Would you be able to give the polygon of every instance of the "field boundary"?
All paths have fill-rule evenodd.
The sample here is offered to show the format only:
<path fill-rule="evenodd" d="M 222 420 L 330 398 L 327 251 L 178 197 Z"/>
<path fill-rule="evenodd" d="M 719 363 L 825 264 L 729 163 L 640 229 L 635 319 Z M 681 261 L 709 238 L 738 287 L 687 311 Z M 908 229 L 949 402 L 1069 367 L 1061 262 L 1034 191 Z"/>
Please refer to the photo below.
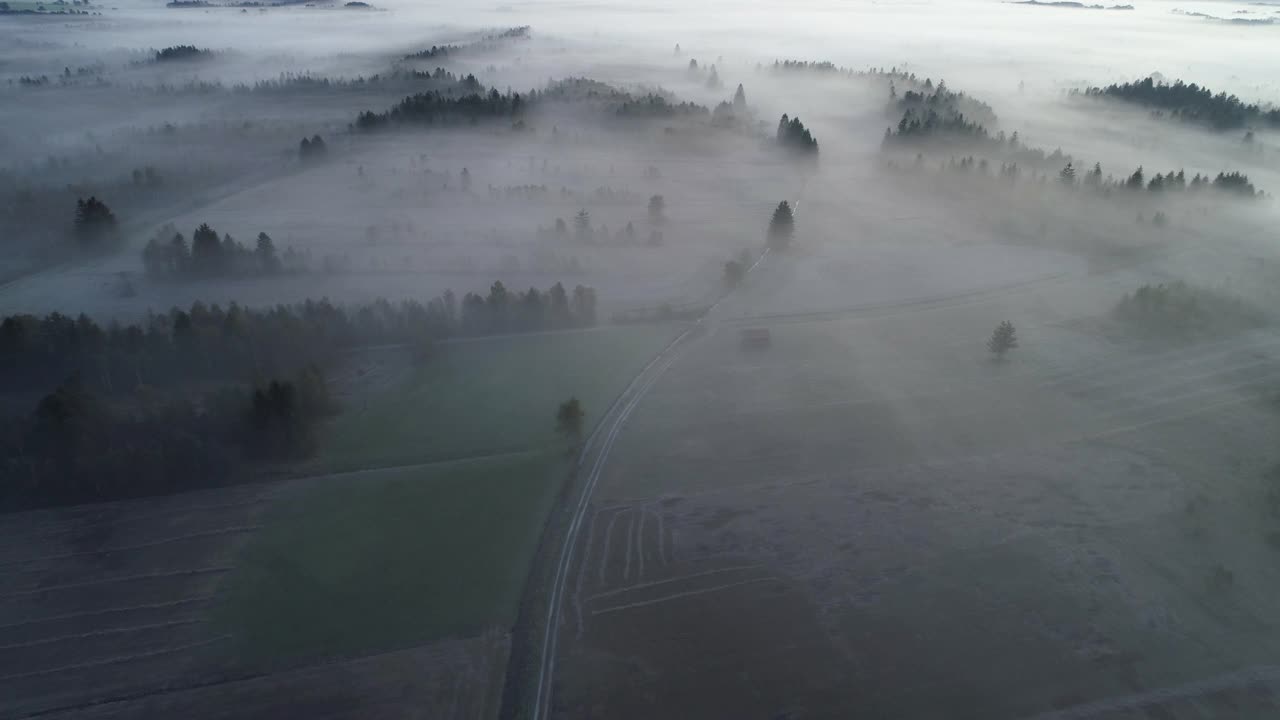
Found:
<path fill-rule="evenodd" d="M 663 358 L 693 331 L 689 326 L 656 353 L 642 369 L 614 399 L 588 436 L 557 493 L 556 504 L 546 520 L 522 594 L 512 635 L 511 645 L 499 716 L 505 720 L 527 717 L 526 708 L 538 708 L 549 678 L 545 673 L 548 647 L 554 635 L 554 618 L 566 576 L 564 569 L 572 553 L 573 540 L 582 518 L 582 510 L 590 496 L 591 479 L 579 486 L 579 472 L 586 463 L 603 428 L 610 425 L 609 438 L 614 438 L 623 421 L 657 376 L 642 384 L 646 377 Z M 552 564 L 557 557 L 552 554 L 555 547 L 561 548 L 557 564 Z M 641 385 L 638 396 L 630 396 Z M 530 685 L 536 676 L 536 685 Z"/>
<path fill-rule="evenodd" d="M 500 718 L 504 720 L 531 718 L 538 720 L 544 717 L 551 702 L 558 637 L 558 618 L 577 540 L 592 492 L 622 426 L 648 391 L 674 362 L 674 357 L 654 370 L 655 366 L 688 338 L 702 336 L 706 329 L 704 321 L 734 289 L 726 288 L 700 316 L 650 360 L 615 399 L 587 439 L 558 496 L 556 508 L 548 518 L 520 604 L 512 634 L 512 644 Z M 596 439 L 607 424 L 609 429 L 595 457 L 590 473 L 580 487 L 575 487 Z M 551 559 L 547 554 L 560 534 L 558 561 L 551 576 Z M 757 269 L 771 252 L 766 246 L 747 270 L 747 276 Z M 540 651 L 535 650 L 538 634 L 542 635 Z M 531 664 L 536 661 L 536 682 Z M 550 581 L 549 594 L 544 588 Z"/>

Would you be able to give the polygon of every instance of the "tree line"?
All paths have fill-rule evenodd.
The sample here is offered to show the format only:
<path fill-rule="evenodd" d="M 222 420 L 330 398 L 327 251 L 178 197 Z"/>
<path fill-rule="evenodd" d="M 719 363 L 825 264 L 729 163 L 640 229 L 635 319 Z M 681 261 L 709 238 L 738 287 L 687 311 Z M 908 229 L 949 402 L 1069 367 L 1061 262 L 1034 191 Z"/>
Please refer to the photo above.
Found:
<path fill-rule="evenodd" d="M 1190 191 L 1211 189 L 1251 198 L 1262 195 L 1249 180 L 1247 176 L 1237 171 L 1229 172 L 1220 172 L 1215 176 L 1196 174 L 1188 181 L 1184 170 L 1157 173 L 1149 178 L 1141 165 L 1129 175 L 1116 179 L 1109 175 L 1104 178 L 1101 164 L 1097 163 L 1080 178 L 1072 163 L 1068 162 L 1058 174 L 1058 183 L 1068 187 L 1083 186 L 1109 192 L 1118 189 L 1156 193 Z M 1016 174 L 1016 167 L 1001 170 Z"/>
<path fill-rule="evenodd" d="M 510 291 L 500 282 L 494 282 L 487 295 L 470 292 L 459 298 L 450 290 L 424 303 L 412 300 L 394 304 L 385 300 L 349 308 L 322 300 L 262 309 L 199 303 L 148 316 L 139 323 L 102 325 L 83 314 L 74 318 L 57 312 L 42 316 L 15 314 L 0 320 L 0 390 L 13 391 L 49 386 L 77 374 L 86 385 L 111 394 L 142 386 L 175 387 L 194 382 L 239 380 L 286 376 L 309 364 L 323 365 L 344 349 L 378 344 L 404 344 L 425 347 L 434 341 L 452 337 L 584 327 L 596 324 L 597 295 L 593 288 L 577 285 L 570 292 L 559 282 L 547 290 Z"/>
<path fill-rule="evenodd" d="M 546 102 L 569 103 L 588 103 L 617 118 L 664 119 L 683 117 L 710 118 L 713 112 L 706 106 L 686 101 L 679 101 L 659 91 L 636 96 L 590 78 L 568 78 L 551 83 L 543 91 L 533 90 L 523 94 L 510 91 L 500 92 L 495 88 L 486 89 L 473 75 L 468 75 L 453 87 L 417 93 L 404 99 L 389 109 L 380 113 L 368 110 L 360 112 L 351 128 L 367 131 L 402 125 L 455 125 L 496 119 L 509 120 L 516 129 L 524 128 L 523 117 L 529 109 Z"/>
<path fill-rule="evenodd" d="M 1240 129 L 1252 124 L 1280 127 L 1280 108 L 1267 108 L 1255 103 L 1246 103 L 1234 95 L 1223 92 L 1213 93 L 1209 88 L 1178 80 L 1171 84 L 1159 82 L 1150 77 L 1138 81 L 1090 88 L 1083 91 L 1086 96 L 1112 98 L 1169 112 L 1172 117 L 1185 121 L 1204 124 L 1218 130 Z"/>
<path fill-rule="evenodd" d="M 909 83 L 918 85 L 919 90 L 907 90 L 899 97 L 897 85 L 903 75 L 895 70 L 889 77 L 889 110 L 902 113 L 896 125 L 886 128 L 882 143 L 882 149 L 912 147 L 943 146 L 981 149 L 1005 163 L 1055 169 L 1072 160 L 1059 149 L 1047 153 L 1042 149 L 1024 144 L 1016 131 L 1009 135 L 1003 131 L 991 132 L 986 125 L 996 123 L 996 115 L 989 105 L 964 93 L 950 90 L 943 80 L 935 86 L 928 77 L 921 84 L 913 73 L 907 76 Z"/>
<path fill-rule="evenodd" d="M 403 56 L 404 60 L 408 61 L 441 58 L 447 58 L 449 55 L 458 53 L 462 48 L 456 45 L 446 45 L 438 46 L 434 45 L 429 48 L 410 53 Z"/>
<path fill-rule="evenodd" d="M 1221 172 L 1215 175 L 1197 173 L 1188 179 L 1184 169 L 1149 176 L 1141 165 L 1131 173 L 1116 176 L 1104 172 L 1100 162 L 1084 172 L 1078 171 L 1073 162 L 1068 161 L 1056 175 L 1029 172 L 1014 162 L 1002 162 L 997 168 L 987 159 L 971 156 L 952 157 L 941 168 L 947 172 L 996 178 L 1011 184 L 1026 180 L 1046 183 L 1053 178 L 1058 186 L 1094 191 L 1105 197 L 1132 197 L 1136 193 L 1152 196 L 1213 191 L 1250 199 L 1265 197 L 1267 193 L 1257 190 L 1246 174 L 1237 171 Z M 923 155 L 917 154 L 915 165 L 917 169 L 923 166 Z"/>
<path fill-rule="evenodd" d="M 473 122 L 483 119 L 504 119 L 518 121 L 528 106 L 528 101 L 518 93 L 511 92 L 501 93 L 494 88 L 484 94 L 483 87 L 473 75 L 469 75 L 458 84 L 459 93 L 455 94 L 454 89 L 425 91 L 405 98 L 388 110 L 380 113 L 365 111 L 359 113 L 353 127 L 357 130 L 369 131 L 402 125 L 453 125 Z"/>
<path fill-rule="evenodd" d="M 543 92 L 531 91 L 528 95 L 529 102 L 585 103 L 597 106 L 602 110 L 618 117 L 651 118 L 696 117 L 710 116 L 711 111 L 708 107 L 688 101 L 678 101 L 674 96 L 661 91 L 651 92 L 638 96 L 591 78 L 579 77 L 569 77 L 550 83 Z"/>
<path fill-rule="evenodd" d="M 899 96 L 896 83 L 891 80 L 889 90 L 891 111 L 905 113 L 914 109 L 919 116 L 932 110 L 944 116 L 953 115 L 961 115 L 970 118 L 975 125 L 994 125 L 998 120 L 991 106 L 964 93 L 950 90 L 944 81 L 940 81 L 935 88 L 930 78 L 926 78 L 919 90 L 908 89 Z"/>
<path fill-rule="evenodd" d="M 156 62 L 180 61 L 189 60 L 204 59 L 212 56 L 213 52 L 206 49 L 202 49 L 192 45 L 178 45 L 168 47 L 155 51 L 154 56 Z"/>
<path fill-rule="evenodd" d="M 1259 327 L 1267 322 L 1267 314 L 1238 298 L 1223 292 L 1178 281 L 1168 284 L 1144 285 L 1121 299 L 1113 309 L 1113 316 L 1136 334 L 1152 337 L 1173 338 L 1220 335 Z"/>
<path fill-rule="evenodd" d="M 295 271 L 302 265 L 292 248 L 287 248 L 283 256 L 279 255 L 271 237 L 263 231 L 258 234 L 254 246 L 249 247 L 236 240 L 228 233 L 219 238 L 218 232 L 205 223 L 200 225 L 193 233 L 189 245 L 184 235 L 171 225 L 163 226 L 142 249 L 142 259 L 146 274 L 154 279 L 186 279 L 278 274 L 286 270 Z"/>
<path fill-rule="evenodd" d="M 882 149 L 938 146 L 972 148 L 992 154 L 1002 161 L 1025 166 L 1059 168 L 1071 159 L 1059 149 L 1047 153 L 1042 149 L 1023 144 L 1017 131 L 1007 136 L 1003 131 L 992 134 L 985 126 L 971 120 L 961 112 L 951 107 L 918 109 L 913 107 L 906 110 L 896 127 L 886 128 L 882 143 Z"/>
<path fill-rule="evenodd" d="M 660 94 L 649 93 L 641 97 L 624 99 L 618 103 L 614 112 L 617 116 L 627 118 L 667 118 L 691 116 L 700 117 L 709 116 L 711 112 L 706 106 L 686 101 L 672 102 Z"/>
<path fill-rule="evenodd" d="M 775 73 L 806 73 L 840 75 L 850 78 L 871 78 L 904 83 L 912 87 L 922 86 L 915 73 L 897 69 L 896 65 L 886 70 L 884 67 L 873 67 L 866 70 L 860 70 L 839 66 L 829 61 L 808 61 L 787 59 L 777 60 L 768 68 Z M 764 70 L 764 65 L 757 64 L 757 71 Z"/>
<path fill-rule="evenodd" d="M 343 78 L 332 78 L 306 73 L 280 73 L 276 78 L 256 80 L 252 83 L 236 83 L 228 85 L 220 81 L 194 78 L 180 84 L 164 83 L 142 86 L 128 86 L 129 91 L 162 95 L 189 94 L 205 95 L 227 93 L 249 95 L 285 96 L 318 92 L 357 92 L 374 88 L 402 87 L 422 91 L 424 83 L 446 88 L 457 85 L 459 81 L 455 74 L 437 66 L 433 71 L 405 68 L 397 68 L 389 72 Z M 100 85 L 114 84 L 105 79 L 97 79 Z"/>
<path fill-rule="evenodd" d="M 433 45 L 429 48 L 405 54 L 402 60 L 411 61 L 429 59 L 445 59 L 452 55 L 456 56 L 465 52 L 477 53 L 497 49 L 503 41 L 529 39 L 531 26 L 519 26 L 488 34 L 478 41 L 465 45 Z"/>
<path fill-rule="evenodd" d="M 959 139 L 984 143 L 993 140 L 985 126 L 970 120 L 962 113 L 952 108 L 926 108 L 907 107 L 897 125 L 896 130 L 887 128 L 884 140 L 885 144 L 901 143 L 938 137 L 944 137 L 949 140 Z"/>
<path fill-rule="evenodd" d="M 412 345 L 422 358 L 433 340 L 457 335 L 569 328 L 595 323 L 595 290 L 577 285 L 570 294 L 559 282 L 546 291 L 511 292 L 495 281 L 487 296 L 469 292 L 459 301 L 451 291 L 426 303 L 380 301 L 348 310 L 323 300 L 259 310 L 197 303 L 129 325 L 101 325 L 84 315 L 11 315 L 0 321 L 0 390 L 16 395 L 35 387 L 55 387 L 28 413 L 0 418 L 0 510 L 103 501 L 190 490 L 252 479 L 252 465 L 305 458 L 317 450 L 319 423 L 337 409 L 320 369 L 347 348 L 392 343 Z"/>
<path fill-rule="evenodd" d="M 40 400 L 29 414 L 0 420 L 0 510 L 98 502 L 185 491 L 243 481 L 247 464 L 292 460 L 308 456 L 316 450 L 318 423 L 336 410 L 323 377 L 316 367 L 307 367 L 286 380 L 274 380 L 249 388 L 224 388 L 195 398 L 143 396 L 130 403 L 110 403 L 75 375 Z"/>

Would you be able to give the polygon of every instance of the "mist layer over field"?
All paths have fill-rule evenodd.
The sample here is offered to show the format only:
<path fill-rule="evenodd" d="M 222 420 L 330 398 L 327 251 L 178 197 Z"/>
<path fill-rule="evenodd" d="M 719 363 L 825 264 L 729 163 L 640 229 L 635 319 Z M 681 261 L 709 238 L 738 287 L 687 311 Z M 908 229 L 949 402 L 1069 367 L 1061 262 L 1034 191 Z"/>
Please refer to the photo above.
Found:
<path fill-rule="evenodd" d="M 340 717 L 1133 717 L 1270 716 L 1276 711 L 1280 518 L 1280 340 L 1275 309 L 1280 298 L 1280 5 L 1249 2 L 674 2 L 57 2 L 0 6 L 0 583 L 0 716 L 239 716 L 320 709 Z"/>

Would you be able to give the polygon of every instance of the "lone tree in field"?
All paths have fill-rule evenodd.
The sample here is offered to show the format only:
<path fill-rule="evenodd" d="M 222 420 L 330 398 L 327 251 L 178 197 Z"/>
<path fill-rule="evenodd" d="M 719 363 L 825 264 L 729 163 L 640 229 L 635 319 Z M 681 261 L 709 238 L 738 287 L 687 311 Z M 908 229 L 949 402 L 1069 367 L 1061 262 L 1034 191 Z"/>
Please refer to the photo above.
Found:
<path fill-rule="evenodd" d="M 655 225 L 661 225 L 665 220 L 665 201 L 663 195 L 652 195 L 648 204 L 648 213 L 649 221 Z"/>
<path fill-rule="evenodd" d="M 772 216 L 768 227 L 767 240 L 770 247 L 774 249 L 783 249 L 791 243 L 794 233 L 794 218 L 792 210 L 788 202 L 784 200 L 779 203 Z"/>
<path fill-rule="evenodd" d="M 568 401 L 561 403 L 556 414 L 557 431 L 575 444 L 580 440 L 584 422 L 584 413 L 579 402 L 576 397 L 571 397 Z"/>
<path fill-rule="evenodd" d="M 1018 347 L 1015 328 L 1009 321 L 1003 321 L 997 326 L 987 344 L 988 349 L 996 359 L 1002 359 L 1009 350 Z"/>
<path fill-rule="evenodd" d="M 282 263 L 277 253 L 273 242 L 269 235 L 261 231 L 258 236 L 254 253 L 262 272 L 270 274 L 278 273 L 282 268 Z"/>
<path fill-rule="evenodd" d="M 574 229 L 575 239 L 581 243 L 588 243 L 592 241 L 593 237 L 590 215 L 586 209 L 582 209 L 574 216 Z"/>

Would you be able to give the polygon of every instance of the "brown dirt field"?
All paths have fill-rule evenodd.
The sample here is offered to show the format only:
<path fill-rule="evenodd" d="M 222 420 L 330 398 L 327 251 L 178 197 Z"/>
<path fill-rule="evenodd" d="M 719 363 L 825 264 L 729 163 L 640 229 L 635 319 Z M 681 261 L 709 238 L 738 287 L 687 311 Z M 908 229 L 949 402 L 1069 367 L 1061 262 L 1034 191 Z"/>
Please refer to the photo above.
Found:
<path fill-rule="evenodd" d="M 593 496 L 562 616 L 552 717 L 768 717 L 1020 718 L 1025 717 L 1162 718 L 1269 716 L 1279 711 L 1274 673 L 1254 674 L 1275 658 L 1274 559 L 1257 506 L 1259 474 L 1275 459 L 1266 451 L 1278 421 L 1255 397 L 1280 378 L 1279 344 L 1267 333 L 1142 354 L 1071 330 L 1060 322 L 1065 307 L 1050 296 L 1032 300 L 1030 313 L 1000 299 L 897 315 L 774 324 L 771 350 L 743 352 L 731 327 L 720 327 L 688 348 L 631 417 Z M 1032 341 L 1004 366 L 989 363 L 980 348 L 992 317 L 1007 317 Z M 1213 588 L 1207 579 L 1222 564 L 1235 574 L 1232 588 Z"/>

